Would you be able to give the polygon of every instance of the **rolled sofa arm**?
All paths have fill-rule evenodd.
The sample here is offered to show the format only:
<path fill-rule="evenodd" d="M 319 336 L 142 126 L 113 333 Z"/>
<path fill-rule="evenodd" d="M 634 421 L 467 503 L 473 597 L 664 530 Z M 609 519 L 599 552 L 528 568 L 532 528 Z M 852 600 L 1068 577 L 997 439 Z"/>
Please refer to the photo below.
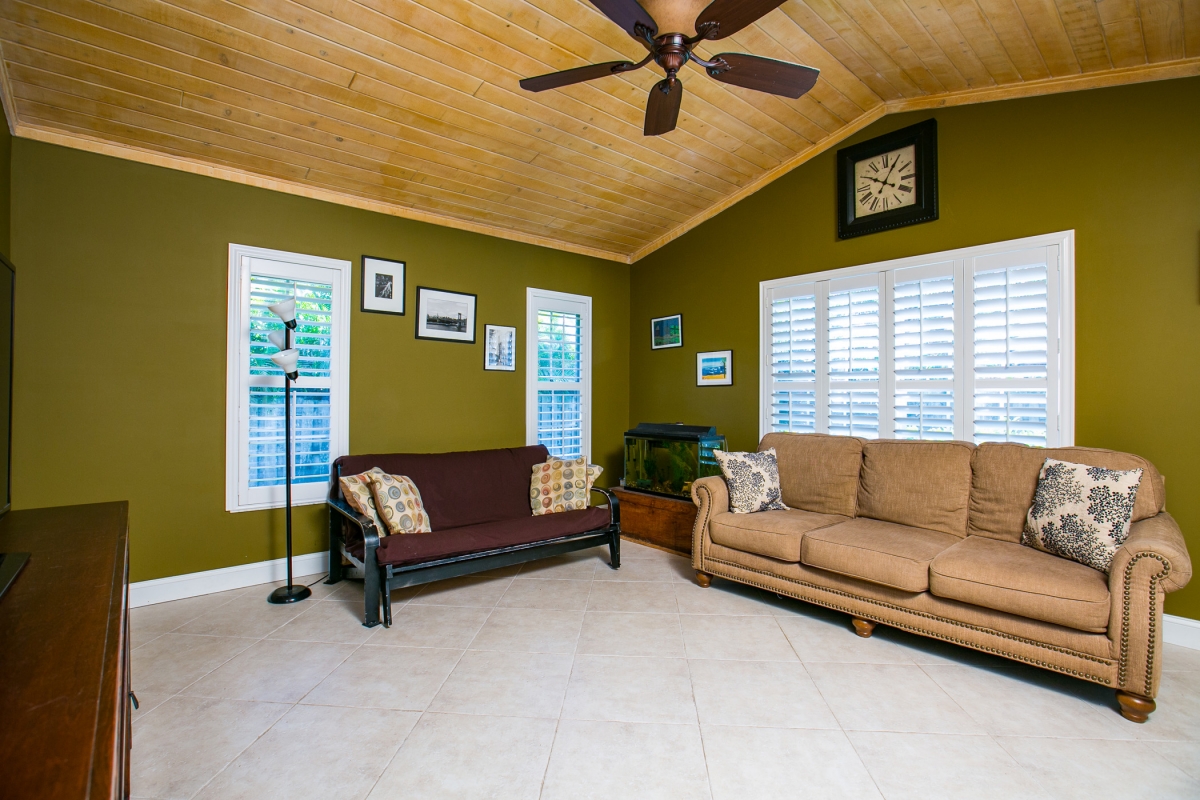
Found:
<path fill-rule="evenodd" d="M 693 483 L 691 491 L 692 499 L 698 510 L 693 531 L 693 565 L 698 570 L 702 570 L 704 550 L 704 540 L 708 530 L 708 524 L 713 515 L 729 511 L 729 497 L 727 485 L 721 476 L 709 476 L 697 480 Z"/>
<path fill-rule="evenodd" d="M 1168 513 L 1162 512 L 1155 516 L 1132 524 L 1128 538 L 1115 554 L 1110 570 L 1110 592 L 1112 600 L 1109 633 L 1118 662 L 1118 687 L 1128 692 L 1150 698 L 1156 695 L 1162 668 L 1162 619 L 1165 594 L 1185 586 L 1191 578 L 1192 568 L 1189 555 L 1179 526 Z"/>

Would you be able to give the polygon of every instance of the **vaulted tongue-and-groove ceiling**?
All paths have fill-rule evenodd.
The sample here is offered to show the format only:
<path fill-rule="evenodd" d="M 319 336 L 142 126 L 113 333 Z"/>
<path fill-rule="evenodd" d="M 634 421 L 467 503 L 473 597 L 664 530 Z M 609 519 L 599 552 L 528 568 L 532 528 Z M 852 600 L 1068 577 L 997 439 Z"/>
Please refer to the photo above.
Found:
<path fill-rule="evenodd" d="M 792 100 L 717 83 L 692 64 L 681 71 L 685 91 L 678 129 L 661 137 L 641 133 L 647 93 L 662 72 L 647 69 L 533 95 L 517 87 L 521 78 L 598 62 L 641 58 L 646 50 L 583 0 L 0 0 L 1 91 L 14 134 L 626 262 L 638 259 L 888 112 L 1200 74 L 1200 0 L 791 0 L 731 38 L 696 46 L 700 56 L 739 51 L 818 67 L 822 75 L 808 95 Z M 704 7 L 698 0 L 649 0 L 644 5 L 659 20 L 674 6 Z"/>

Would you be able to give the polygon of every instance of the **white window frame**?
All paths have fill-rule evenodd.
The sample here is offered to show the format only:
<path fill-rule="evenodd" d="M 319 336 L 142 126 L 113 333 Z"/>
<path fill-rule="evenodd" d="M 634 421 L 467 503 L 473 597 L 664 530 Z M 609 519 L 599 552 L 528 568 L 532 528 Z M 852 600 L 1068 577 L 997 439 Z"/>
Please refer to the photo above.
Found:
<path fill-rule="evenodd" d="M 582 455 L 590 461 L 591 457 L 592 397 L 592 300 L 590 296 L 579 295 L 527 287 L 526 362 L 527 395 L 526 400 L 526 445 L 535 445 L 539 443 L 537 419 L 538 367 L 538 333 L 537 313 L 540 309 L 577 313 L 580 305 L 584 306 L 581 322 L 582 340 L 581 357 L 581 403 L 582 425 L 581 447 Z"/>
<path fill-rule="evenodd" d="M 880 438 L 894 438 L 894 415 L 884 413 L 896 391 L 893 352 L 892 311 L 896 270 L 921 268 L 945 274 L 944 262 L 951 262 L 955 285 L 955 369 L 956 398 L 973 397 L 975 386 L 974 368 L 965 362 L 972 351 L 968 346 L 973 330 L 968 315 L 960 311 L 971 299 L 969 276 L 973 276 L 975 259 L 1040 247 L 1056 247 L 1058 258 L 1057 280 L 1048 280 L 1047 304 L 1052 318 L 1057 315 L 1058 354 L 1050 353 L 1047 381 L 1047 426 L 1049 431 L 1052 414 L 1056 417 L 1058 436 L 1053 446 L 1069 446 L 1074 443 L 1075 403 L 1075 310 L 1074 274 L 1075 230 L 1059 232 L 760 282 L 759 322 L 760 338 L 760 438 L 772 430 L 772 361 L 771 300 L 775 289 L 784 290 L 774 299 L 811 293 L 817 296 L 816 318 L 818 366 L 828 346 L 827 293 L 835 281 L 838 288 L 878 283 L 880 291 Z M 815 381 L 817 430 L 828 429 L 829 370 L 818 367 Z M 955 402 L 955 427 L 970 440 L 967 403 Z"/>
<path fill-rule="evenodd" d="M 259 261 L 253 272 L 297 280 L 307 280 L 332 284 L 333 334 L 330 373 L 331 460 L 347 453 L 349 440 L 349 378 L 350 290 L 353 272 L 352 262 L 230 243 L 229 248 L 227 332 L 226 489 L 226 511 L 237 512 L 284 507 L 285 486 L 249 488 L 247 454 L 249 418 L 248 410 L 250 341 L 249 321 L 251 258 Z M 293 506 L 323 503 L 328 495 L 328 482 L 292 484 Z"/>

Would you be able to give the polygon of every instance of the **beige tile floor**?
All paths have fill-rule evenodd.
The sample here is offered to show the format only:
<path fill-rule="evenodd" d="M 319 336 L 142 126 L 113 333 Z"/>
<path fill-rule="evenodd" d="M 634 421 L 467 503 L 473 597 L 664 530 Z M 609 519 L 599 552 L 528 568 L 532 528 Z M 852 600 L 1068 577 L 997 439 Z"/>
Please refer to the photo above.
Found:
<path fill-rule="evenodd" d="M 132 794 L 141 798 L 413 798 L 572 800 L 838 798 L 1200 798 L 1200 652 L 1167 645 L 1159 711 L 1142 727 L 1117 716 L 1110 690 L 881 627 L 869 641 L 854 636 L 847 617 L 719 580 L 700 590 L 686 560 L 626 542 L 621 571 L 609 570 L 606 553 L 594 551 L 396 593 L 392 629 L 360 627 L 362 584 L 314 585 L 314 599 L 287 608 L 267 605 L 265 586 L 134 609 L 133 684 L 142 704 L 134 719 Z"/>

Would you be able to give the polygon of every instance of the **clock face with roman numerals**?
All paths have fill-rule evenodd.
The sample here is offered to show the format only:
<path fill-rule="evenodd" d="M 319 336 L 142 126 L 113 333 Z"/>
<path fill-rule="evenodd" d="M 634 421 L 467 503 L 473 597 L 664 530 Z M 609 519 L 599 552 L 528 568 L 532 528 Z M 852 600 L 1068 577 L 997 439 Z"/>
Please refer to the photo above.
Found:
<path fill-rule="evenodd" d="M 916 173 L 915 144 L 855 162 L 854 169 L 855 217 L 860 218 L 875 214 L 914 205 L 916 201 Z"/>

